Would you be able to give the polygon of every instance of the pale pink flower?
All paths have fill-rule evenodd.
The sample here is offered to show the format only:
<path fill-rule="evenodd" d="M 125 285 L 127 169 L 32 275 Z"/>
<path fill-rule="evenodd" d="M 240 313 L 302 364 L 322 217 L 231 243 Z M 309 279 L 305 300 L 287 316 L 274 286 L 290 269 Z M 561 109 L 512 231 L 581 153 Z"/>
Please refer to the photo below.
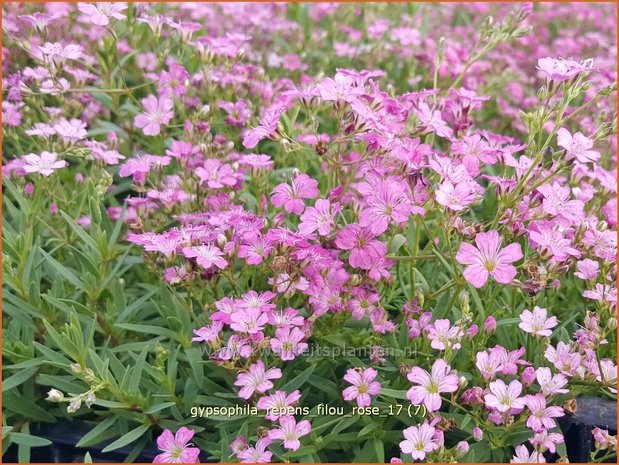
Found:
<path fill-rule="evenodd" d="M 512 281 L 515 277 L 517 273 L 516 269 L 511 263 L 518 261 L 523 257 L 520 244 L 516 243 L 511 244 L 501 250 L 501 238 L 497 231 L 492 230 L 485 233 L 478 234 L 475 239 L 476 247 L 463 241 L 455 258 L 460 264 L 467 265 L 464 271 L 464 276 L 468 282 L 477 288 L 483 287 L 486 283 L 490 275 L 498 282 L 502 284 L 506 284 Z"/>
<path fill-rule="evenodd" d="M 238 181 L 234 171 L 230 165 L 223 163 L 217 159 L 204 159 L 203 165 L 196 168 L 195 173 L 200 179 L 202 184 L 206 185 L 210 188 L 214 189 L 218 189 L 226 187 L 230 187 L 236 185 Z"/>
<path fill-rule="evenodd" d="M 155 95 L 151 95 L 141 100 L 141 102 L 146 112 L 138 114 L 135 118 L 134 123 L 137 127 L 142 129 L 145 135 L 151 136 L 155 136 L 159 134 L 162 125 L 166 125 L 170 122 L 174 115 L 173 109 L 175 104 L 169 96 L 163 96 L 158 99 Z"/>
<path fill-rule="evenodd" d="M 309 344 L 302 342 L 305 337 L 305 333 L 298 328 L 294 327 L 292 329 L 288 327 L 283 328 L 278 328 L 275 332 L 275 337 L 270 339 L 270 344 L 273 351 L 280 356 L 281 360 L 286 361 L 295 359 L 295 357 L 303 353 L 307 348 Z"/>
<path fill-rule="evenodd" d="M 564 443 L 564 438 L 562 434 L 556 433 L 551 433 L 546 430 L 541 430 L 543 431 L 536 432 L 534 436 L 528 440 L 538 451 L 543 452 L 547 450 L 552 453 L 556 453 L 556 444 Z"/>
<path fill-rule="evenodd" d="M 343 379 L 353 385 L 343 389 L 343 398 L 347 401 L 351 401 L 356 399 L 358 407 L 362 408 L 370 406 L 372 401 L 371 396 L 375 396 L 379 394 L 381 389 L 381 384 L 374 380 L 379 373 L 373 368 L 368 368 L 364 370 L 350 368 L 347 371 Z"/>
<path fill-rule="evenodd" d="M 477 186 L 475 182 L 468 183 L 464 182 L 458 183 L 454 186 L 450 181 L 443 181 L 435 192 L 436 201 L 441 205 L 454 211 L 462 211 L 474 202 L 477 196 Z"/>
<path fill-rule="evenodd" d="M 595 442 L 595 446 L 597 449 L 604 450 L 608 449 L 615 450 L 617 449 L 617 436 L 610 435 L 608 430 L 597 427 L 592 429 L 592 434 Z"/>
<path fill-rule="evenodd" d="M 283 441 L 283 447 L 290 450 L 297 450 L 301 447 L 300 438 L 310 433 L 311 431 L 311 423 L 307 420 L 303 420 L 297 423 L 293 416 L 287 415 L 279 418 L 279 428 L 268 432 L 268 437 L 272 440 L 277 439 Z"/>
<path fill-rule="evenodd" d="M 518 445 L 515 450 L 516 453 L 510 461 L 510 463 L 547 463 L 542 453 L 535 451 L 529 452 L 525 445 Z"/>
<path fill-rule="evenodd" d="M 311 199 L 315 198 L 320 194 L 318 188 L 318 182 L 305 174 L 300 174 L 292 180 L 291 185 L 283 183 L 275 187 L 271 195 L 271 201 L 275 207 L 283 207 L 288 212 L 298 215 L 302 213 L 305 208 L 305 205 L 302 199 Z"/>
<path fill-rule="evenodd" d="M 256 404 L 257 408 L 268 411 L 265 418 L 272 421 L 275 421 L 285 414 L 283 413 L 297 404 L 301 397 L 300 390 L 296 390 L 288 395 L 285 391 L 277 391 L 273 394 L 259 399 Z"/>
<path fill-rule="evenodd" d="M 192 338 L 192 342 L 211 342 L 217 340 L 224 325 L 222 321 L 217 321 L 212 324 L 196 329 L 192 330 L 196 336 Z"/>
<path fill-rule="evenodd" d="M 575 158 L 581 163 L 595 162 L 601 157 L 600 153 L 591 149 L 593 148 L 593 141 L 591 140 L 580 132 L 577 132 L 572 135 L 566 128 L 560 128 L 557 132 L 557 145 L 558 145 L 566 150 L 566 156 L 569 158 Z"/>
<path fill-rule="evenodd" d="M 308 207 L 300 217 L 299 232 L 304 235 L 308 235 L 317 230 L 320 235 L 324 236 L 328 236 L 335 224 L 335 217 L 341 209 L 339 203 L 335 202 L 332 206 L 329 200 L 325 199 L 318 199 L 314 207 Z"/>
<path fill-rule="evenodd" d="M 199 458 L 200 450 L 189 443 L 195 433 L 193 430 L 182 426 L 174 435 L 169 429 L 165 429 L 161 435 L 157 439 L 157 446 L 162 452 L 154 458 L 153 463 L 199 463 Z"/>
<path fill-rule="evenodd" d="M 577 270 L 574 275 L 584 280 L 595 280 L 599 273 L 600 268 L 599 266 L 599 262 L 589 259 L 585 259 L 577 262 Z"/>
<path fill-rule="evenodd" d="M 254 447 L 247 447 L 237 452 L 236 455 L 241 463 L 270 463 L 273 453 L 265 449 L 273 442 L 270 438 L 266 437 L 257 441 Z"/>
<path fill-rule="evenodd" d="M 222 269 L 226 267 L 228 263 L 224 258 L 223 252 L 218 247 L 211 245 L 200 245 L 198 246 L 186 247 L 182 249 L 183 254 L 188 258 L 196 258 L 196 262 L 205 269 L 209 269 L 214 265 L 219 268 Z"/>
<path fill-rule="evenodd" d="M 539 367 L 536 371 L 536 379 L 541 389 L 541 393 L 546 396 L 561 394 L 566 394 L 570 390 L 562 388 L 569 382 L 562 374 L 553 375 L 549 367 Z"/>
<path fill-rule="evenodd" d="M 490 393 L 484 395 L 485 405 L 490 408 L 493 408 L 502 413 L 506 413 L 512 411 L 522 410 L 525 405 L 525 399 L 520 396 L 522 389 L 522 384 L 516 380 L 511 381 L 507 386 L 503 380 L 497 380 L 490 383 L 489 388 Z"/>
<path fill-rule="evenodd" d="M 528 419 L 526 425 L 535 432 L 537 432 L 554 428 L 556 424 L 553 418 L 565 416 L 562 408 L 558 406 L 553 406 L 547 407 L 545 398 L 542 394 L 538 394 L 525 396 L 525 403 L 531 414 Z"/>
<path fill-rule="evenodd" d="M 431 347 L 438 350 L 444 350 L 451 349 L 458 350 L 461 346 L 460 341 L 464 335 L 464 331 L 458 325 L 451 326 L 451 323 L 449 319 L 439 319 L 427 328 L 428 338 L 431 342 Z"/>
<path fill-rule="evenodd" d="M 403 431 L 404 439 L 399 445 L 402 452 L 406 454 L 410 454 L 414 460 L 423 460 L 427 454 L 436 450 L 440 447 L 434 440 L 436 429 L 425 421 L 421 425 L 408 427 Z"/>
<path fill-rule="evenodd" d="M 255 391 L 262 393 L 272 388 L 273 386 L 271 379 L 277 379 L 282 377 L 282 373 L 280 369 L 276 368 L 271 368 L 266 370 L 263 360 L 258 360 L 257 362 L 250 366 L 248 371 L 243 371 L 239 373 L 235 382 L 234 385 L 242 387 L 239 392 L 238 396 L 244 399 L 249 399 Z"/>
<path fill-rule="evenodd" d="M 29 154 L 22 157 L 23 162 L 22 169 L 27 173 L 39 173 L 44 176 L 47 177 L 54 173 L 55 170 L 68 166 L 67 162 L 63 160 L 58 160 L 58 153 L 44 151 L 39 155 L 33 154 Z"/>
<path fill-rule="evenodd" d="M 538 59 L 537 69 L 545 73 L 548 79 L 558 82 L 562 82 L 572 78 L 584 72 L 590 72 L 593 68 L 593 60 L 587 60 L 580 62 L 570 58 L 566 59 L 560 58 L 545 57 Z"/>
<path fill-rule="evenodd" d="M 363 183 L 357 188 L 365 197 L 366 205 L 361 212 L 359 218 L 359 224 L 363 227 L 369 228 L 372 233 L 376 235 L 380 235 L 388 229 L 390 222 L 399 225 L 405 223 L 411 214 L 411 202 L 406 194 L 408 188 L 405 184 L 394 179 L 388 178 L 389 179 L 377 181 L 370 183 Z"/>
<path fill-rule="evenodd" d="M 420 385 L 411 387 L 407 392 L 407 398 L 414 404 L 424 404 L 429 412 L 438 411 L 442 402 L 440 393 L 452 393 L 457 391 L 459 379 L 457 375 L 453 373 L 451 368 L 443 359 L 439 359 L 434 362 L 430 373 L 419 367 L 413 367 L 407 376 L 410 381 Z"/>
<path fill-rule="evenodd" d="M 107 26 L 110 22 L 110 18 L 121 20 L 126 18 L 126 15 L 121 12 L 127 9 L 127 3 L 123 2 L 108 2 L 86 3 L 79 2 L 77 5 L 79 11 L 84 14 L 85 18 L 92 23 L 99 26 Z"/>
<path fill-rule="evenodd" d="M 552 334 L 552 330 L 558 323 L 557 318 L 554 316 L 548 317 L 547 309 L 535 306 L 533 312 L 525 310 L 521 313 L 519 326 L 524 332 L 543 337 L 547 337 Z"/>

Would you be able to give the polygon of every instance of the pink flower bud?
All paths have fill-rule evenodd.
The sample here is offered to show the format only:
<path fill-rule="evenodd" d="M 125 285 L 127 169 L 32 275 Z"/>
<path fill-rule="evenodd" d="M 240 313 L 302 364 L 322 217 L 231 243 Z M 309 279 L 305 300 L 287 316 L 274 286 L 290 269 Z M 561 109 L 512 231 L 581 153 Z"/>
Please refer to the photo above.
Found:
<path fill-rule="evenodd" d="M 24 186 L 23 191 L 25 195 L 30 196 L 33 194 L 34 190 L 34 186 L 33 184 L 29 182 Z"/>
<path fill-rule="evenodd" d="M 484 330 L 488 333 L 492 333 L 495 331 L 497 322 L 496 323 L 496 319 L 492 316 L 488 316 L 485 321 L 484 324 Z"/>
<path fill-rule="evenodd" d="M 480 441 L 482 440 L 483 436 L 483 432 L 479 427 L 475 427 L 472 432 L 474 440 L 479 442 Z"/>
<path fill-rule="evenodd" d="M 532 367 L 528 367 L 523 370 L 523 371 L 521 375 L 523 382 L 526 386 L 529 386 L 535 381 L 536 377 L 536 370 Z"/>
<path fill-rule="evenodd" d="M 456 448 L 456 454 L 460 457 L 461 457 L 467 454 L 470 448 L 468 442 L 464 441 L 461 441 L 457 443 Z"/>

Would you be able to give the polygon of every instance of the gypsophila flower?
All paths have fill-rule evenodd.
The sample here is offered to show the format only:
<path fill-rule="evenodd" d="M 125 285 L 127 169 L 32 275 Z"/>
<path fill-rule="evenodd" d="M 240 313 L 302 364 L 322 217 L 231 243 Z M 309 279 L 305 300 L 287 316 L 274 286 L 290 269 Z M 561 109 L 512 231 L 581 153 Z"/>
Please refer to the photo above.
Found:
<path fill-rule="evenodd" d="M 196 433 L 192 430 L 182 426 L 174 435 L 169 429 L 165 429 L 161 435 L 157 439 L 157 446 L 163 452 L 156 456 L 152 463 L 197 463 L 200 450 L 195 447 L 191 447 L 190 441 Z"/>
<path fill-rule="evenodd" d="M 357 369 L 348 369 L 343 378 L 352 385 L 344 389 L 343 396 L 346 401 L 356 400 L 357 404 L 360 408 L 371 406 L 371 397 L 379 394 L 381 389 L 381 384 L 374 380 L 379 373 L 373 368 L 368 368 L 363 370 Z"/>

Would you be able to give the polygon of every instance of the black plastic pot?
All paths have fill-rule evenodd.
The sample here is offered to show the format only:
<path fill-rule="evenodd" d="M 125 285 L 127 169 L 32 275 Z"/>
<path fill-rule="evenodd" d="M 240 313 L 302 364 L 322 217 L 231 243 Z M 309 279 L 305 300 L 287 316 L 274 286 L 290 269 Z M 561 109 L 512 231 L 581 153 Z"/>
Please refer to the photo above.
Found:
<path fill-rule="evenodd" d="M 79 441 L 93 426 L 80 421 L 70 421 L 62 420 L 52 424 L 41 424 L 40 426 L 31 428 L 31 434 L 48 439 L 53 444 L 43 447 L 36 447 L 31 449 L 31 463 L 83 463 L 86 452 L 90 453 L 93 462 L 122 463 L 129 455 L 133 449 L 133 445 L 126 446 L 107 453 L 101 451 L 114 440 L 110 440 L 90 447 L 79 448 L 75 446 Z M 152 463 L 155 456 L 160 453 L 155 444 L 148 444 L 136 459 L 131 463 Z M 17 446 L 12 444 L 2 458 L 2 463 L 17 463 Z M 203 451 L 200 456 L 200 462 L 208 462 L 207 457 Z"/>

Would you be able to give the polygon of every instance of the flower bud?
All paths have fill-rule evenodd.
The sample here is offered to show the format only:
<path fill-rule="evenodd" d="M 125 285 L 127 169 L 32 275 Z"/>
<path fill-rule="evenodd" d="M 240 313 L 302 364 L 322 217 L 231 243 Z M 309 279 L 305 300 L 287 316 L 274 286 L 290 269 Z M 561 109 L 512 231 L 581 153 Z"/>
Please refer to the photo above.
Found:
<path fill-rule="evenodd" d="M 82 401 L 80 397 L 76 397 L 71 400 L 69 405 L 67 408 L 67 412 L 70 413 L 75 413 L 81 406 Z"/>
<path fill-rule="evenodd" d="M 615 317 L 610 317 L 607 321 L 607 326 L 609 330 L 614 331 L 617 329 L 617 318 Z"/>
<path fill-rule="evenodd" d="M 532 367 L 528 367 L 523 370 L 523 371 L 521 375 L 523 382 L 526 386 L 529 386 L 535 381 L 536 377 L 536 370 Z"/>
<path fill-rule="evenodd" d="M 470 448 L 468 442 L 464 441 L 461 441 L 457 443 L 455 450 L 456 454 L 458 457 L 462 457 L 467 454 Z"/>
<path fill-rule="evenodd" d="M 459 389 L 464 389 L 468 384 L 468 380 L 463 376 L 462 375 L 459 379 L 458 384 Z"/>
<path fill-rule="evenodd" d="M 497 325 L 496 319 L 492 316 L 488 316 L 484 322 L 484 331 L 488 333 L 489 334 L 493 333 L 496 329 L 496 325 Z"/>
<path fill-rule="evenodd" d="M 80 374 L 82 372 L 82 368 L 79 364 L 75 363 L 74 363 L 70 365 L 71 370 L 76 374 Z"/>
<path fill-rule="evenodd" d="M 484 435 L 482 430 L 478 427 L 474 427 L 472 432 L 474 440 L 480 442 L 481 441 Z"/>
<path fill-rule="evenodd" d="M 89 408 L 96 402 L 96 397 L 94 393 L 95 392 L 89 391 L 86 396 L 85 401 L 86 406 Z"/>
<path fill-rule="evenodd" d="M 50 389 L 48 392 L 48 396 L 45 400 L 52 402 L 62 402 L 64 398 L 64 394 L 60 391 L 56 389 Z"/>

